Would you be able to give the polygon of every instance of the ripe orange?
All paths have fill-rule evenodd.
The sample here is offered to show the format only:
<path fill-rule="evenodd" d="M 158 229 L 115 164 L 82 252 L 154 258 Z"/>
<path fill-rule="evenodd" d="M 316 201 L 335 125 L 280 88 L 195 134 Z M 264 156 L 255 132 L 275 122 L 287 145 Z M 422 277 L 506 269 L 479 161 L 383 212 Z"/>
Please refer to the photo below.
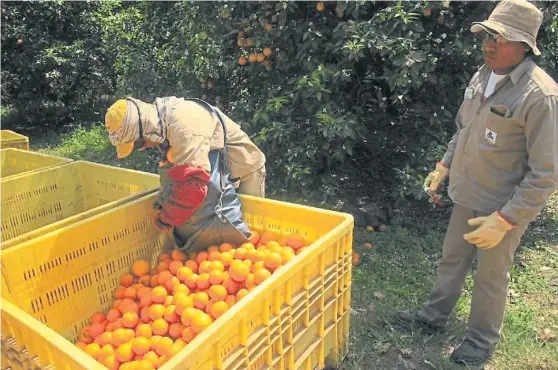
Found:
<path fill-rule="evenodd" d="M 183 267 L 183 263 L 181 261 L 177 260 L 173 261 L 169 264 L 169 271 L 174 275 L 176 275 L 179 268 Z"/>
<path fill-rule="evenodd" d="M 153 368 L 156 368 L 156 366 L 155 366 L 158 362 L 159 361 L 159 357 L 154 350 L 148 352 L 143 356 L 143 360 L 146 361 L 150 362 Z"/>
<path fill-rule="evenodd" d="M 139 305 L 133 300 L 129 298 L 124 298 L 120 303 L 118 309 L 122 314 L 126 313 L 127 312 L 134 312 L 139 313 Z"/>
<path fill-rule="evenodd" d="M 192 269 L 189 267 L 184 266 L 180 268 L 177 271 L 176 275 L 181 282 L 185 282 L 185 280 L 187 277 L 192 275 L 193 273 Z"/>
<path fill-rule="evenodd" d="M 173 277 L 173 275 L 169 270 L 165 270 L 158 273 L 158 284 L 161 285 L 165 285 L 166 282 Z"/>
<path fill-rule="evenodd" d="M 259 242 L 259 244 L 266 245 L 271 241 L 273 241 L 277 240 L 277 234 L 271 231 L 264 231 L 261 236 Z"/>
<path fill-rule="evenodd" d="M 215 319 L 219 318 L 222 315 L 229 309 L 229 305 L 226 302 L 222 301 L 218 301 L 213 304 L 210 311 L 211 316 Z"/>
<path fill-rule="evenodd" d="M 209 283 L 212 285 L 217 285 L 222 283 L 225 277 L 225 272 L 217 269 L 214 269 L 209 272 Z"/>
<path fill-rule="evenodd" d="M 199 277 L 199 275 L 195 273 L 192 274 L 188 276 L 184 279 L 184 283 L 188 288 L 192 290 L 197 289 L 197 281 Z"/>
<path fill-rule="evenodd" d="M 257 62 L 257 58 L 256 54 L 250 54 L 248 59 L 250 63 L 253 63 Z"/>
<path fill-rule="evenodd" d="M 123 315 L 122 320 L 124 327 L 129 328 L 135 328 L 139 322 L 139 318 L 137 313 L 135 312 L 127 312 Z"/>
<path fill-rule="evenodd" d="M 205 260 L 207 261 L 204 261 L 199 264 L 199 268 L 198 272 L 200 275 L 204 273 L 208 273 L 211 269 L 211 261 Z"/>
<path fill-rule="evenodd" d="M 151 321 L 150 312 L 150 306 L 146 306 L 142 308 L 140 313 L 140 317 L 143 323 L 148 323 Z"/>
<path fill-rule="evenodd" d="M 170 293 L 173 291 L 174 287 L 181 284 L 180 280 L 175 276 L 172 276 L 171 278 L 166 281 L 164 285 L 168 293 Z"/>
<path fill-rule="evenodd" d="M 229 251 L 233 249 L 233 245 L 229 243 L 222 243 L 219 248 L 220 253 L 221 252 L 225 252 Z"/>
<path fill-rule="evenodd" d="M 199 265 L 202 263 L 200 262 L 206 261 L 208 256 L 208 252 L 202 251 L 203 252 L 199 252 L 196 256 L 195 262 Z"/>
<path fill-rule="evenodd" d="M 234 258 L 234 250 L 230 250 L 232 251 L 222 252 L 221 255 L 221 259 L 220 259 L 223 264 L 224 268 L 228 267 Z"/>
<path fill-rule="evenodd" d="M 132 348 L 133 352 L 139 355 L 142 355 L 150 351 L 151 343 L 149 339 L 145 337 L 137 337 L 133 340 L 132 344 Z"/>
<path fill-rule="evenodd" d="M 149 262 L 144 260 L 137 260 L 139 261 L 135 261 L 132 265 L 132 273 L 138 278 L 149 274 L 151 270 L 151 266 Z"/>
<path fill-rule="evenodd" d="M 171 255 L 171 259 L 177 261 L 185 262 L 188 258 L 187 254 L 180 250 L 176 249 L 172 251 Z"/>
<path fill-rule="evenodd" d="M 135 299 L 137 298 L 137 292 L 135 288 L 133 287 L 127 287 L 124 291 L 124 298 Z"/>
<path fill-rule="evenodd" d="M 251 230 L 251 235 L 248 241 L 254 245 L 258 244 L 260 238 L 260 234 L 256 231 Z"/>
<path fill-rule="evenodd" d="M 255 275 L 253 273 L 249 273 L 244 282 L 244 287 L 249 290 L 256 287 L 255 279 Z"/>
<path fill-rule="evenodd" d="M 257 54 L 257 62 L 261 62 L 260 63 L 264 61 L 265 60 L 265 56 L 262 54 Z"/>
<path fill-rule="evenodd" d="M 193 298 L 194 307 L 203 310 L 209 300 L 209 295 L 205 292 L 197 292 Z"/>
<path fill-rule="evenodd" d="M 239 301 L 248 294 L 248 290 L 243 288 L 238 291 L 236 295 L 237 301 Z"/>
<path fill-rule="evenodd" d="M 118 361 L 122 362 L 126 362 L 132 360 L 134 353 L 132 350 L 132 343 L 130 342 L 129 342 L 119 345 L 115 352 L 115 356 Z"/>
<path fill-rule="evenodd" d="M 243 56 L 242 55 L 239 59 L 239 64 L 243 66 L 247 64 L 247 61 L 245 57 Z"/>
<path fill-rule="evenodd" d="M 187 327 L 191 326 L 191 323 L 192 319 L 198 312 L 202 312 L 201 310 L 196 308 L 189 307 L 184 309 L 181 315 L 181 322 Z"/>
<path fill-rule="evenodd" d="M 203 290 L 207 289 L 210 287 L 209 278 L 209 273 L 205 272 L 207 273 L 203 273 L 198 276 L 196 283 L 198 289 Z"/>
<path fill-rule="evenodd" d="M 224 301 L 228 295 L 227 289 L 222 285 L 214 285 L 209 288 L 208 293 L 210 298 L 215 301 Z"/>
<path fill-rule="evenodd" d="M 234 259 L 243 260 L 247 257 L 248 250 L 246 248 L 240 247 L 234 250 Z"/>
<path fill-rule="evenodd" d="M 89 333 L 93 339 L 97 338 L 100 335 L 105 331 L 105 324 L 96 322 L 96 323 L 91 324 L 89 328 Z"/>
<path fill-rule="evenodd" d="M 163 271 L 168 271 L 168 270 L 170 263 L 171 260 L 166 260 L 159 262 L 156 268 L 157 273 L 159 273 Z"/>
<path fill-rule="evenodd" d="M 164 336 L 168 333 L 169 325 L 169 324 L 166 320 L 162 318 L 157 318 L 159 319 L 154 320 L 152 324 L 152 330 L 153 334 L 158 335 Z"/>
<path fill-rule="evenodd" d="M 91 324 L 96 323 L 100 323 L 104 322 L 106 318 L 104 314 L 100 312 L 99 312 L 92 314 L 90 321 Z"/>
<path fill-rule="evenodd" d="M 130 287 L 134 282 L 134 276 L 130 274 L 124 274 L 120 279 L 121 285 L 125 287 Z"/>
<path fill-rule="evenodd" d="M 191 327 L 186 327 L 183 332 L 182 334 L 182 338 L 186 343 L 190 343 L 196 336 L 196 333 L 193 331 Z"/>
<path fill-rule="evenodd" d="M 215 251 L 213 251 L 209 252 L 208 257 L 208 261 L 219 261 L 221 258 L 221 253 L 217 250 Z"/>
<path fill-rule="evenodd" d="M 158 260 L 159 262 L 163 261 L 167 261 L 171 259 L 171 257 L 169 253 L 163 253 L 159 256 Z"/>
<path fill-rule="evenodd" d="M 103 361 L 109 356 L 114 356 L 115 352 L 113 346 L 110 344 L 105 344 L 104 346 L 103 344 L 97 355 L 97 360 L 99 361 Z"/>
<path fill-rule="evenodd" d="M 176 313 L 180 315 L 183 313 L 184 309 L 194 307 L 194 300 L 192 296 L 185 296 L 177 295 L 173 298 L 175 298 L 175 309 Z"/>
<path fill-rule="evenodd" d="M 172 323 L 169 328 L 169 336 L 174 339 L 177 339 L 182 337 L 182 334 L 185 328 L 185 327 L 182 323 L 176 322 L 174 323 Z"/>
<path fill-rule="evenodd" d="M 165 311 L 166 313 L 166 308 L 164 305 L 160 304 L 154 304 L 149 307 L 149 316 L 151 320 L 156 320 L 164 317 Z"/>
<path fill-rule="evenodd" d="M 96 359 L 97 359 L 99 354 L 101 350 L 101 346 L 97 343 L 90 343 L 92 344 L 88 344 L 85 348 L 85 352 L 90 356 Z"/>
<path fill-rule="evenodd" d="M 185 293 L 187 296 L 190 292 L 190 291 L 188 287 L 184 284 L 178 284 L 173 287 L 172 293 L 174 296 L 180 292 Z"/>
<path fill-rule="evenodd" d="M 203 312 L 198 312 L 192 317 L 191 322 L 191 327 L 193 331 L 197 334 L 201 333 L 204 330 L 213 322 L 212 318 L 207 314 Z"/>
<path fill-rule="evenodd" d="M 235 295 L 229 295 L 225 301 L 228 305 L 230 307 L 234 306 L 237 302 L 237 299 Z"/>
<path fill-rule="evenodd" d="M 240 287 L 240 284 L 231 278 L 229 277 L 225 281 L 224 280 L 222 285 L 226 288 L 228 294 L 233 295 L 237 293 Z"/>
<path fill-rule="evenodd" d="M 270 271 L 264 268 L 259 268 L 261 269 L 256 270 L 254 274 L 255 275 L 255 279 L 254 281 L 256 285 L 259 285 L 268 278 L 272 275 Z"/>
<path fill-rule="evenodd" d="M 353 252 L 352 257 L 352 264 L 356 266 L 360 264 L 360 254 L 355 252 Z"/>
<path fill-rule="evenodd" d="M 269 269 L 274 269 L 281 265 L 283 261 L 282 255 L 276 252 L 269 252 L 265 257 L 265 266 Z"/>
<path fill-rule="evenodd" d="M 215 270 L 217 270 L 224 271 L 225 269 L 223 262 L 216 260 L 211 262 L 210 263 L 210 271 Z"/>
<path fill-rule="evenodd" d="M 189 260 L 184 263 L 184 266 L 189 268 L 193 271 L 192 272 L 197 274 L 199 272 L 198 268 L 199 264 L 194 260 Z"/>
<path fill-rule="evenodd" d="M 140 299 L 140 303 L 143 297 L 146 296 L 151 300 L 150 293 L 151 295 L 151 288 L 147 287 L 143 287 L 139 289 L 138 289 L 136 294 L 138 299 Z M 141 304 L 140 305 L 141 307 Z"/>
<path fill-rule="evenodd" d="M 153 302 L 158 303 L 162 303 L 164 302 L 166 297 L 167 297 L 167 290 L 165 287 L 161 286 L 157 286 L 151 290 L 151 298 Z"/>
<path fill-rule="evenodd" d="M 272 29 L 272 25 L 270 24 L 266 24 L 264 27 L 265 31 L 270 32 Z"/>
<path fill-rule="evenodd" d="M 151 326 L 146 323 L 141 323 L 143 324 L 139 324 L 136 328 L 136 338 L 138 337 L 151 338 L 152 336 L 153 335 Z"/>
<path fill-rule="evenodd" d="M 243 282 L 246 278 L 250 272 L 250 268 L 245 264 L 241 262 L 237 263 L 233 261 L 230 266 L 229 271 L 230 276 L 234 281 L 239 282 Z"/>
<path fill-rule="evenodd" d="M 272 54 L 272 52 L 271 48 L 267 47 L 263 49 L 263 54 L 268 57 Z"/>
<path fill-rule="evenodd" d="M 163 318 L 170 324 L 178 322 L 180 317 L 179 316 L 175 309 L 175 305 L 170 305 L 166 307 Z"/>
<path fill-rule="evenodd" d="M 114 295 L 117 300 L 120 299 L 124 298 L 124 294 L 126 287 L 122 286 L 120 286 L 115 289 Z"/>
<path fill-rule="evenodd" d="M 98 336 L 95 341 L 100 345 L 103 346 L 107 344 L 112 344 L 112 332 L 108 331 L 105 331 Z"/>
<path fill-rule="evenodd" d="M 317 3 L 316 8 L 318 12 L 322 12 L 325 8 L 325 4 L 321 1 Z"/>
<path fill-rule="evenodd" d="M 112 345 L 116 347 L 117 347 L 125 343 L 129 340 L 128 333 L 125 328 L 120 328 L 115 330 L 112 334 Z"/>
<path fill-rule="evenodd" d="M 159 355 L 162 356 L 166 355 L 174 343 L 172 339 L 168 337 L 162 337 L 157 343 L 155 348 L 155 352 Z"/>

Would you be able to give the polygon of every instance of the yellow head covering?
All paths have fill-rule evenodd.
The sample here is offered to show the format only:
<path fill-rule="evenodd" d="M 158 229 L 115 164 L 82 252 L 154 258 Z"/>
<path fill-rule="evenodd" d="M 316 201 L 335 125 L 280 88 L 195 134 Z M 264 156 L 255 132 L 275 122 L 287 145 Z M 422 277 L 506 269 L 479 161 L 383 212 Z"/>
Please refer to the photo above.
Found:
<path fill-rule="evenodd" d="M 132 153 L 134 146 L 134 141 L 130 142 L 122 143 L 124 136 L 124 126 L 128 112 L 128 102 L 124 99 L 119 99 L 112 105 L 108 109 L 105 116 L 105 126 L 109 134 L 109 139 L 116 148 L 117 152 L 117 157 L 120 159 L 127 157 Z"/>

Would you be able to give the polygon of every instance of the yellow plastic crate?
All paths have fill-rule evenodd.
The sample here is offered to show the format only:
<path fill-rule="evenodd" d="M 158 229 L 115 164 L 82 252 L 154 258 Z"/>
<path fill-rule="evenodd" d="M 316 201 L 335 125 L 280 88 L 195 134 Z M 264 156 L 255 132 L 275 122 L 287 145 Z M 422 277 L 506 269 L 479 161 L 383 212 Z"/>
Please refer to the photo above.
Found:
<path fill-rule="evenodd" d="M 4 149 L 5 148 L 14 148 L 26 150 L 29 150 L 29 138 L 25 136 L 9 130 L 0 130 L 0 148 Z"/>
<path fill-rule="evenodd" d="M 160 370 L 267 369 L 320 369 L 326 366 L 337 366 L 347 354 L 351 295 L 351 268 L 353 220 L 351 215 L 250 196 L 241 196 L 245 219 L 253 230 L 272 230 L 283 236 L 297 231 L 313 244 L 242 299 L 196 338 L 181 352 L 164 365 Z M 57 369 L 105 369 L 71 343 L 94 312 L 106 311 L 111 307 L 113 290 L 119 285 L 119 277 L 128 272 L 133 261 L 142 258 L 155 262 L 159 254 L 171 248 L 168 236 L 157 231 L 152 225 L 154 195 L 149 195 L 1 252 L 2 272 L 2 346 L 13 348 L 15 343 L 43 367 L 52 365 Z"/>
<path fill-rule="evenodd" d="M 1 218 L 2 249 L 8 248 L 45 233 L 65 226 L 109 209 L 157 190 L 160 184 L 158 175 L 83 161 L 77 161 L 5 179 L 0 182 L 1 192 Z"/>
<path fill-rule="evenodd" d="M 72 162 L 71 159 L 48 155 L 30 151 L 12 148 L 9 148 L 0 150 L 1 158 L 0 176 L 2 180 L 12 176 L 31 172 L 36 170 L 43 169 L 66 163 Z"/>

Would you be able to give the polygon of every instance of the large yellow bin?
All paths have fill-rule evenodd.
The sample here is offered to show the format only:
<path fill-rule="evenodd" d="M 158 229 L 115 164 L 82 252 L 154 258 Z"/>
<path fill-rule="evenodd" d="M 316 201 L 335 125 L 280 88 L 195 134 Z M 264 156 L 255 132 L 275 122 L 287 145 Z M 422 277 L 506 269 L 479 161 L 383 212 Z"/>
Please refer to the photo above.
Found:
<path fill-rule="evenodd" d="M 62 164 L 72 162 L 71 159 L 48 155 L 26 150 L 10 148 L 0 150 L 1 159 L 0 178 L 5 179 L 9 177 L 51 167 Z"/>
<path fill-rule="evenodd" d="M 320 369 L 327 365 L 336 367 L 348 352 L 351 291 L 351 268 L 353 219 L 350 215 L 266 199 L 240 196 L 246 221 L 253 230 L 270 230 L 284 236 L 297 231 L 312 243 L 307 250 L 294 258 L 235 305 L 159 370 Z M 152 225 L 154 193 L 29 241 L 0 253 L 3 268 L 1 317 L 3 350 L 13 366 L 24 362 L 42 366 L 52 365 L 59 370 L 92 370 L 104 368 L 71 343 L 93 313 L 111 308 L 114 289 L 119 285 L 119 277 L 129 271 L 132 262 L 140 258 L 156 261 L 157 255 L 171 247 L 166 235 L 159 233 Z"/>
<path fill-rule="evenodd" d="M 24 241 L 99 213 L 150 192 L 156 191 L 160 185 L 158 175 L 83 161 L 76 161 L 62 165 L 8 178 L 1 181 L 1 217 L 2 249 L 6 249 Z"/>
<path fill-rule="evenodd" d="M 14 148 L 26 150 L 29 150 L 29 138 L 25 136 L 9 130 L 0 130 L 0 149 L 9 148 Z"/>

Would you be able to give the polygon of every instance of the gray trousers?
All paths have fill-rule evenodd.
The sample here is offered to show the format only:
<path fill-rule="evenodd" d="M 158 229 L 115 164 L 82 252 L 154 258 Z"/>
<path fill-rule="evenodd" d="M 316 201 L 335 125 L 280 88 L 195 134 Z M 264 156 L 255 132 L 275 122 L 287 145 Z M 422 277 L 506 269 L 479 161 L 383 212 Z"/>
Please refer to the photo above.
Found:
<path fill-rule="evenodd" d="M 514 254 L 528 225 L 520 225 L 508 232 L 500 244 L 492 249 L 481 249 L 463 239 L 463 235 L 477 228 L 468 225 L 467 221 L 471 218 L 488 215 L 456 204 L 453 210 L 443 244 L 442 258 L 437 271 L 436 281 L 427 302 L 418 313 L 425 321 L 437 326 L 445 326 L 452 311 L 462 291 L 467 274 L 476 252 L 477 258 L 477 268 L 473 275 L 474 279 L 471 307 L 468 323 L 468 332 L 466 338 L 476 343 L 479 347 L 487 349 L 492 347 L 499 341 L 504 316 L 509 280 L 509 270 L 513 262 Z"/>

